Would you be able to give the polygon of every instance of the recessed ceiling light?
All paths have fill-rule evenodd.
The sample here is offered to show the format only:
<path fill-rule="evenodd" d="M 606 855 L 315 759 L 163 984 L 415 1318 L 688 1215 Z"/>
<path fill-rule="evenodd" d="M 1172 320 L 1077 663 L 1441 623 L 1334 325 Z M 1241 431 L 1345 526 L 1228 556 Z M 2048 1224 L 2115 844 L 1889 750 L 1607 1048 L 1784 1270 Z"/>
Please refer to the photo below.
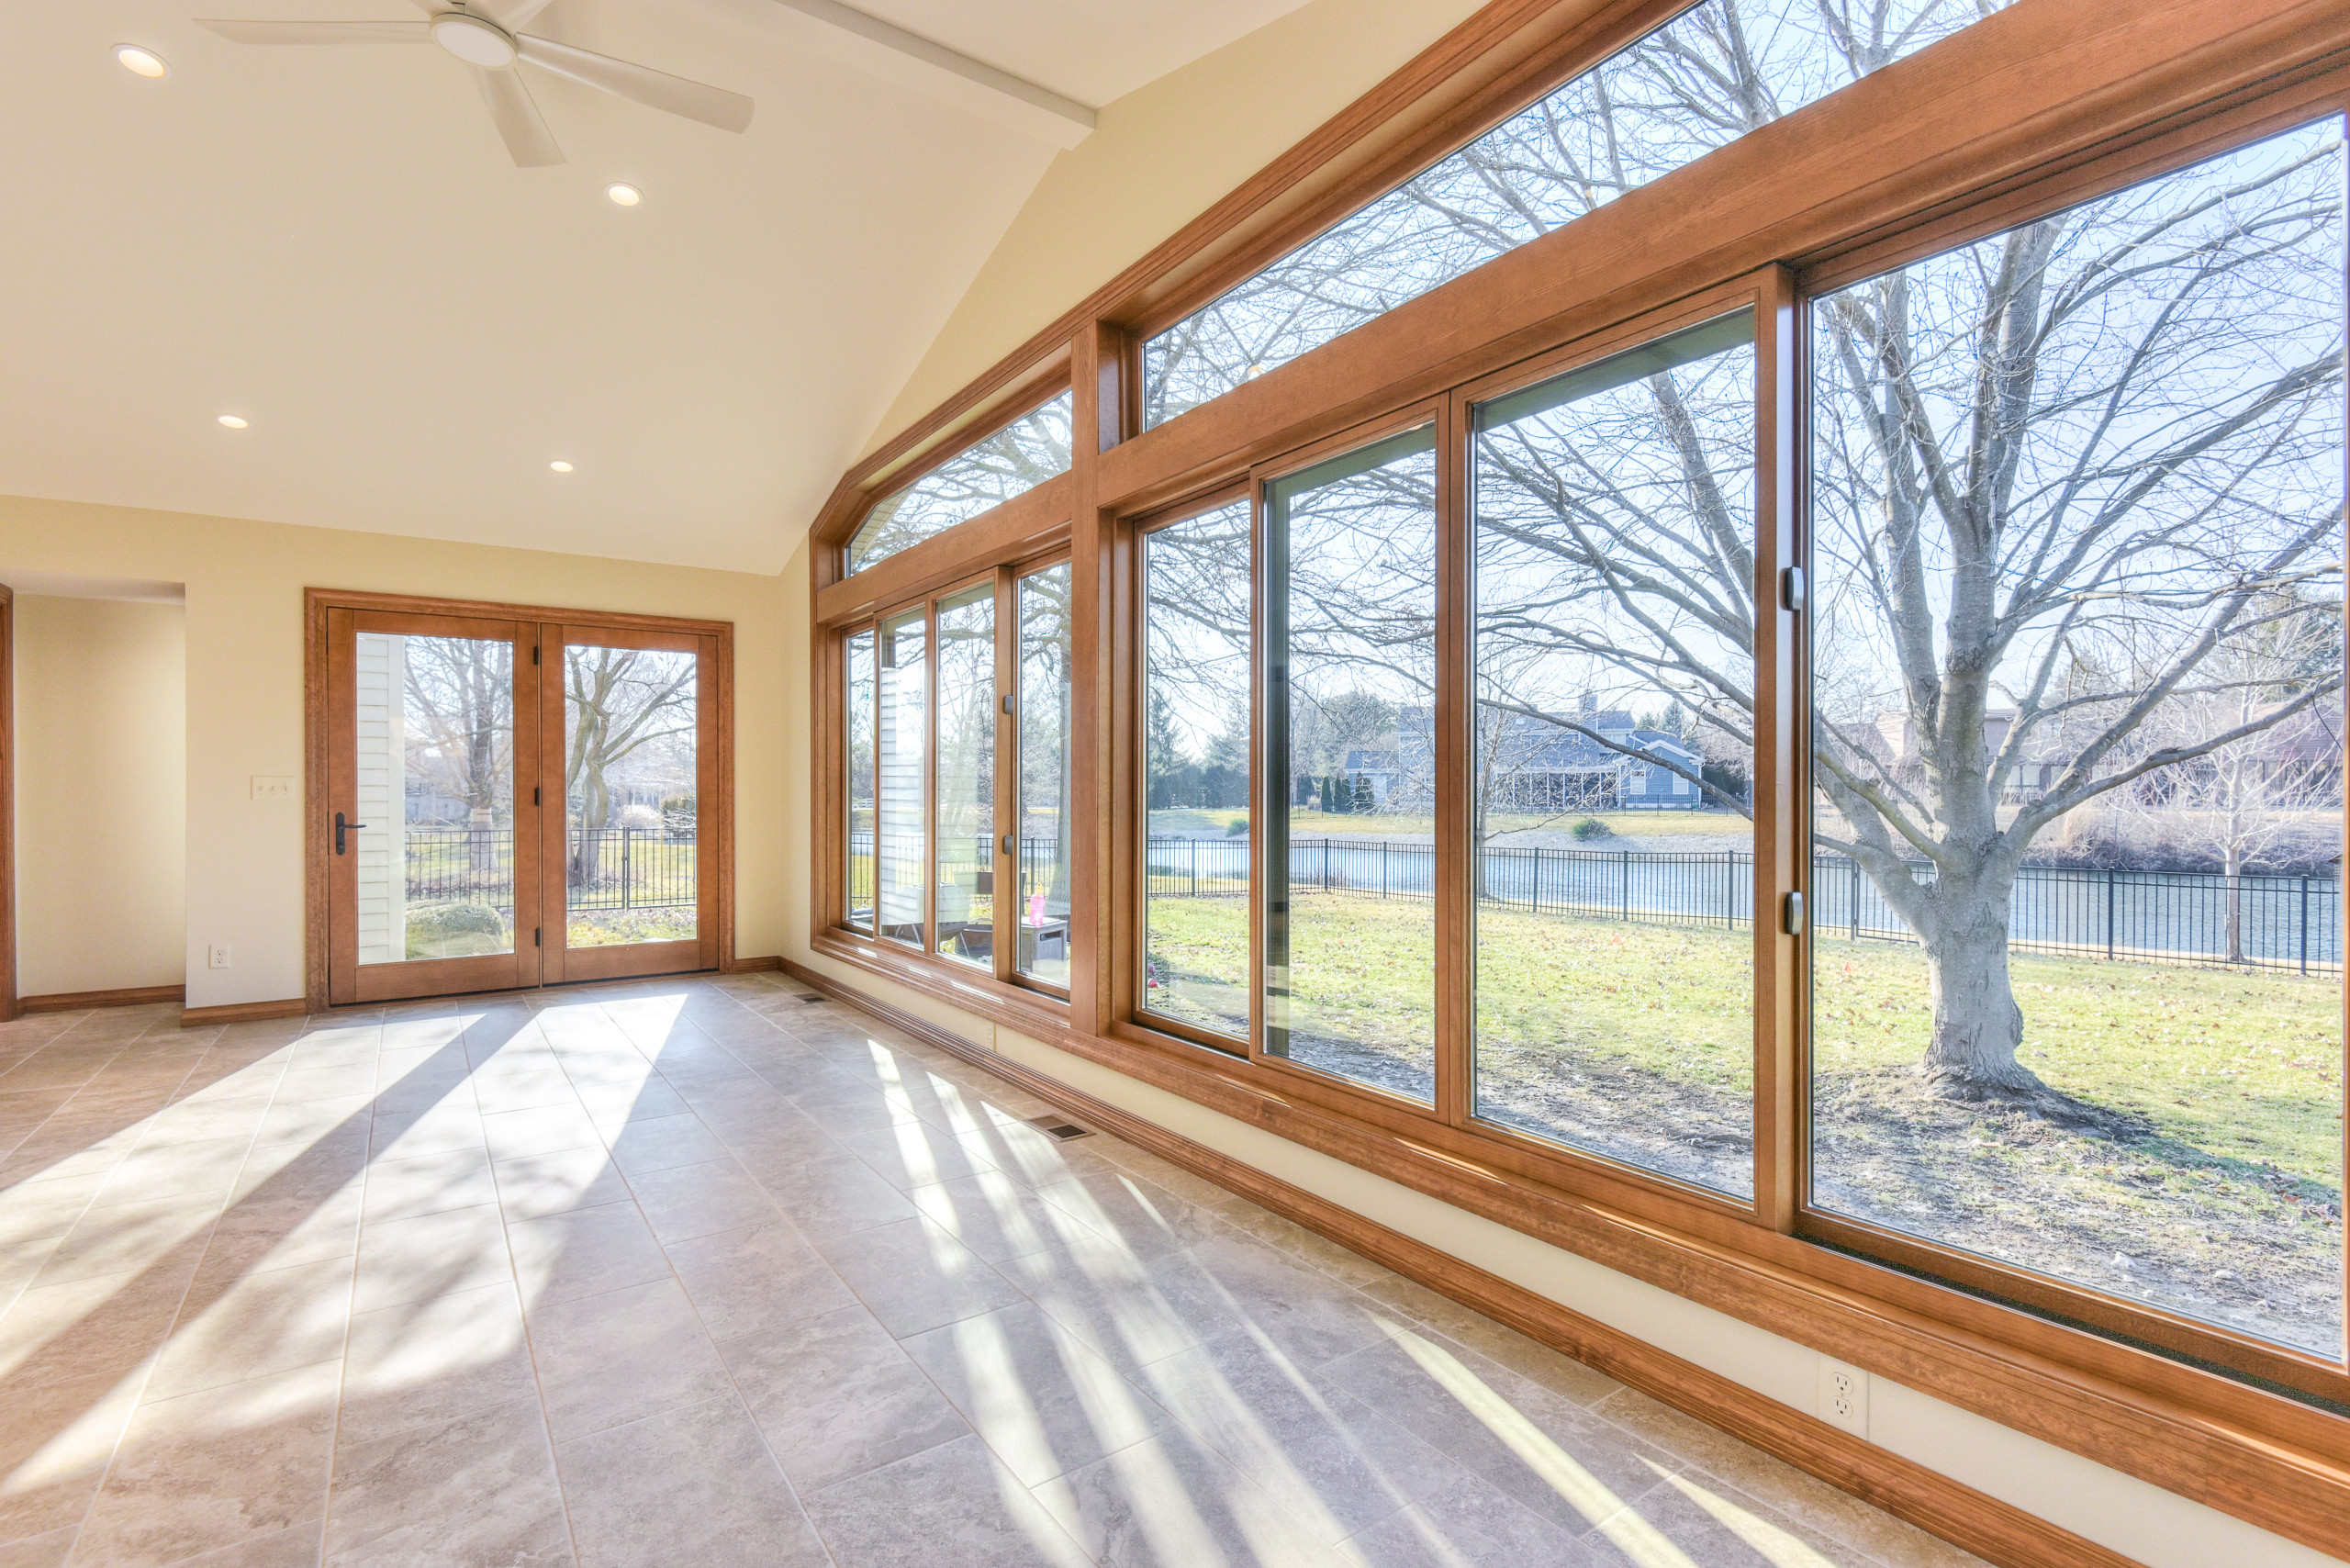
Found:
<path fill-rule="evenodd" d="M 571 473 L 575 466 L 568 461 L 555 460 L 551 462 L 549 465 L 552 470 L 560 473 Z"/>
<path fill-rule="evenodd" d="M 642 202 L 642 193 L 638 188 L 624 183 L 614 183 L 607 187 L 606 194 L 612 202 L 622 207 L 632 207 Z"/>
<path fill-rule="evenodd" d="M 135 74 L 151 79 L 165 76 L 168 69 L 164 62 L 151 51 L 131 44 L 119 44 L 111 51 L 121 65 Z"/>
<path fill-rule="evenodd" d="M 218 417 L 218 422 L 229 429 L 241 430 L 248 427 L 248 422 L 245 419 L 230 414 L 222 414 Z"/>

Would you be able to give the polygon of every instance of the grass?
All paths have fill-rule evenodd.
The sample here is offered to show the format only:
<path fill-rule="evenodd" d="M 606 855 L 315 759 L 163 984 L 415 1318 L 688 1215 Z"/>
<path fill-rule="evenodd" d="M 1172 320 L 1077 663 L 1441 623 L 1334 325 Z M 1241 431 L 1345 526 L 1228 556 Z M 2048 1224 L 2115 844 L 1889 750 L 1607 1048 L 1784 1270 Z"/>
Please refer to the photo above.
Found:
<path fill-rule="evenodd" d="M 1747 820 L 1726 812 L 1573 812 L 1547 815 L 1496 813 L 1488 820 L 1488 833 L 1497 834 L 1540 831 L 1564 834 L 1587 816 L 1596 817 L 1616 836 L 1625 838 L 1667 838 L 1750 832 Z M 1291 833 L 1299 837 L 1348 834 L 1403 837 L 1432 835 L 1434 820 L 1427 815 L 1370 813 L 1348 814 L 1299 811 L 1291 816 Z M 1150 832 L 1155 835 L 1229 834 L 1233 823 L 1248 821 L 1247 810 L 1220 808 L 1165 810 L 1150 812 Z"/>
<path fill-rule="evenodd" d="M 2102 1128 L 2070 1127 L 2004 1108 L 1964 1105 L 1919 1093 L 1916 1073 L 1931 1027 L 1927 962 L 1915 946 L 1825 937 L 1814 953 L 1815 1170 L 1822 1206 L 2289 1343 L 2323 1348 L 2342 1322 L 2343 1058 L 2338 979 L 2017 955 L 2011 973 L 2026 1025 L 2020 1060 L 2056 1090 L 2110 1114 Z M 1736 1193 L 1751 1183 L 1751 934 L 1484 911 L 1478 917 L 1477 1070 L 1480 1114 Z M 1434 1054 L 1429 906 L 1337 894 L 1295 902 L 1297 1011 L 1352 1047 L 1301 1060 L 1416 1093 Z M 1246 900 L 1166 898 L 1150 904 L 1150 947 L 1174 996 L 1159 1009 L 1238 1033 L 1248 994 Z"/>

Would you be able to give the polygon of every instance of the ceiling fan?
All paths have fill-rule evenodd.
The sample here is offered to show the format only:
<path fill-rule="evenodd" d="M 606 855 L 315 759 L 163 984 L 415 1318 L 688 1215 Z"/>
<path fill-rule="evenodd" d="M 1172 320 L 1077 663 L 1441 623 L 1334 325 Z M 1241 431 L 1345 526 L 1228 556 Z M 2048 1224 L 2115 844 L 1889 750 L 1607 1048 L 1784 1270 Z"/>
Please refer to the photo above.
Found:
<path fill-rule="evenodd" d="M 520 31 L 551 3 L 543 0 L 415 0 L 430 19 L 420 21 L 259 21 L 200 19 L 197 24 L 233 42 L 258 44 L 355 44 L 433 43 L 471 68 L 495 124 L 519 167 L 560 165 L 565 159 L 528 91 L 518 66 L 525 62 L 626 99 L 738 134 L 752 121 L 752 98 Z"/>

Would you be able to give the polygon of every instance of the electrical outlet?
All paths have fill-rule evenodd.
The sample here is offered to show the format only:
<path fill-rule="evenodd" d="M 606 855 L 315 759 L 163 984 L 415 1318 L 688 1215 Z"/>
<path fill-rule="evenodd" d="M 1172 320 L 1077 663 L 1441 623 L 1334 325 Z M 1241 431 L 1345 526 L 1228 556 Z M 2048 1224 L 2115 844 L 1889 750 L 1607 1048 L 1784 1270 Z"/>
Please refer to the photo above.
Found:
<path fill-rule="evenodd" d="M 983 1026 L 985 1030 L 985 1047 L 991 1051 L 1001 1050 L 997 1041 L 997 1025 L 992 1022 L 986 1022 Z"/>
<path fill-rule="evenodd" d="M 211 969 L 229 969 L 231 966 L 231 947 L 226 944 L 210 944 L 207 950 L 207 965 Z"/>
<path fill-rule="evenodd" d="M 1817 1413 L 1821 1419 L 1863 1439 L 1868 1438 L 1870 1379 L 1867 1372 L 1824 1357 L 1820 1358 Z"/>
<path fill-rule="evenodd" d="M 257 801 L 291 801 L 295 799 L 295 781 L 293 776 L 252 776 L 251 779 L 251 799 Z"/>

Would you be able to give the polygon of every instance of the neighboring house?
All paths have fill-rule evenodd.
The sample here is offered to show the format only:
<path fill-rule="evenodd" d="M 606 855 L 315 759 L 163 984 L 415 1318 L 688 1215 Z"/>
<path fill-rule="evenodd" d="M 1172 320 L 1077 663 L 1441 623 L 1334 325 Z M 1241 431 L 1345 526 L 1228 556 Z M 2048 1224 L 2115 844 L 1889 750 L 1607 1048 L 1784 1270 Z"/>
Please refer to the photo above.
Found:
<path fill-rule="evenodd" d="M 2260 765 L 2290 780 L 2296 791 L 2311 796 L 2312 804 L 2338 802 L 2341 793 L 2340 744 L 2318 715 L 2305 711 L 2256 739 Z M 2061 725 L 2052 725 L 2048 735 L 2028 737 L 2021 756 L 2012 766 L 2000 791 L 2001 805 L 2019 806 L 2035 802 L 2058 783 L 2077 755 L 2075 747 L 2066 744 Z M 1860 735 L 1892 778 L 1914 786 L 1924 779 L 1915 721 L 1905 713 L 1882 713 Z M 2156 711 L 2133 738 L 2140 747 L 2190 744 L 2243 722 L 2224 710 L 2208 715 L 2183 702 Z M 1985 715 L 1986 759 L 2005 745 L 2018 714 L 2015 708 L 1991 709 Z M 2171 779 L 2186 776 L 2168 769 L 2170 779 L 2158 773 L 2140 793 L 2148 799 L 2166 796 Z M 2099 768 L 2105 774 L 2135 762 L 2136 751 L 2118 752 Z M 2214 765 L 2206 760 L 2188 767 L 2207 775 Z M 2254 711 L 2273 712 L 2276 703 Z"/>
<path fill-rule="evenodd" d="M 1573 726 L 1516 713 L 1487 721 L 1493 759 L 1487 809 L 1515 813 L 1582 811 L 1698 810 L 1705 801 L 1697 782 L 1705 760 L 1693 742 L 1667 732 L 1638 726 L 1628 711 L 1600 709 L 1587 697 Z M 1364 778 L 1382 811 L 1399 790 L 1404 809 L 1428 810 L 1430 709 L 1406 706 L 1399 714 L 1399 747 L 1350 749 L 1342 756 L 1345 778 Z"/>

